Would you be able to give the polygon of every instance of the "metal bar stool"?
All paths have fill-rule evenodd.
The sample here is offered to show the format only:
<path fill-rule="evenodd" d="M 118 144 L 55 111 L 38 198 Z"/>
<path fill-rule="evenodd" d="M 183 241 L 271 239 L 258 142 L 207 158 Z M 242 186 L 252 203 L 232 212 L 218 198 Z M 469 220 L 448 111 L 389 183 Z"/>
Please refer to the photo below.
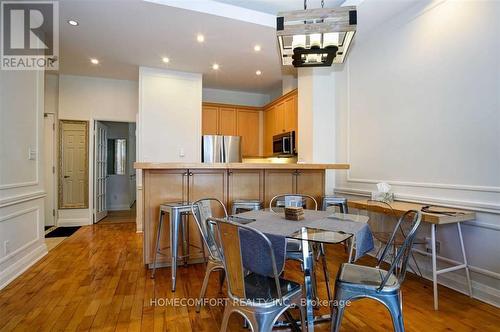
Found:
<path fill-rule="evenodd" d="M 339 209 L 341 213 L 348 213 L 348 210 L 347 199 L 343 197 L 329 196 L 323 196 L 322 203 L 322 211 L 326 211 L 328 207 L 333 206 L 337 206 Z"/>
<path fill-rule="evenodd" d="M 232 215 L 238 214 L 238 213 L 250 211 L 255 210 L 261 210 L 263 206 L 263 202 L 257 199 L 237 199 L 239 200 L 234 200 L 232 206 Z"/>
<path fill-rule="evenodd" d="M 191 204 L 188 202 L 168 202 L 160 205 L 160 215 L 153 261 L 153 269 L 151 278 L 155 278 L 156 267 L 157 263 L 157 254 L 164 255 L 163 250 L 169 248 L 170 248 L 171 260 L 171 268 L 172 290 L 174 292 L 176 288 L 176 280 L 177 264 L 180 257 L 183 261 L 184 265 L 187 265 L 187 259 L 189 256 L 189 229 L 187 224 L 188 220 L 187 215 L 191 214 Z M 169 216 L 169 228 L 170 246 L 165 248 L 160 248 L 160 243 L 164 220 L 164 216 L 167 212 Z M 182 256 L 178 256 L 179 231 L 181 233 L 182 243 Z"/>

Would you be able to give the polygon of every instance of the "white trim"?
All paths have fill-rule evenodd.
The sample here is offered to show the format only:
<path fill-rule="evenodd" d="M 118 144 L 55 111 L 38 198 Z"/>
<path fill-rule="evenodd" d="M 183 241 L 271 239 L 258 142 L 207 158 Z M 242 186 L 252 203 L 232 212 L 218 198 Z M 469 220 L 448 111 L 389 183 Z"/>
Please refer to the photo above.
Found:
<path fill-rule="evenodd" d="M 84 226 L 91 225 L 91 223 L 90 219 L 86 218 L 59 218 L 58 221 L 58 226 L 60 227 L 73 226 Z"/>
<path fill-rule="evenodd" d="M 107 208 L 108 211 L 119 211 L 130 210 L 130 205 L 126 204 L 121 204 L 123 205 L 112 205 L 108 207 Z"/>
<path fill-rule="evenodd" d="M 41 146 L 40 141 L 40 117 L 44 118 L 43 117 L 44 99 L 44 70 L 38 70 L 37 73 L 35 90 L 36 96 L 35 119 L 35 139 L 36 157 L 34 165 L 35 169 L 35 179 L 31 181 L 21 182 L 17 183 L 1 184 L 0 186 L 0 190 L 3 190 L 31 186 L 35 186 L 39 184 L 40 168 L 40 155 L 42 154 L 40 150 Z M 39 86 L 42 84 L 42 87 Z"/>
<path fill-rule="evenodd" d="M 46 197 L 46 192 L 42 190 L 40 190 L 35 192 L 4 198 L 0 200 L 0 208 L 3 208 L 11 205 L 15 205 L 21 203 Z"/>
<path fill-rule="evenodd" d="M 39 205 L 34 207 L 23 210 L 4 216 L 0 218 L 0 223 L 32 212 L 36 212 L 36 220 L 35 218 L 36 226 L 36 237 L 15 250 L 6 255 L 0 259 L 0 265 L 4 263 L 40 240 L 42 238 L 40 237 L 41 231 L 40 226 L 41 222 L 40 217 L 40 209 Z"/>
<path fill-rule="evenodd" d="M 13 264 L 9 266 L 4 270 L 0 272 L 0 290 L 7 286 L 11 282 L 18 277 L 41 259 L 48 253 L 46 245 L 43 241 L 41 244 L 29 253 L 17 261 Z"/>

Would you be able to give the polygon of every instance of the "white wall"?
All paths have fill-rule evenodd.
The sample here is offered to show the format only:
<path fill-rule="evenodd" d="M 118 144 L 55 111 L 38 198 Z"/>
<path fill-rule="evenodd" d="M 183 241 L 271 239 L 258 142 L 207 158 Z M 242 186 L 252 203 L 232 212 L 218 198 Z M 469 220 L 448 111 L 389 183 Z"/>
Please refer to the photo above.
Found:
<path fill-rule="evenodd" d="M 4 287 L 11 281 L 48 252 L 44 242 L 44 200 L 45 196 L 43 170 L 43 123 L 44 101 L 44 78 L 43 71 L 8 71 L 0 70 L 0 289 Z M 28 158 L 30 149 L 33 153 L 33 158 Z"/>
<path fill-rule="evenodd" d="M 195 74 L 141 67 L 139 77 L 139 121 L 138 126 L 140 138 L 139 142 L 139 161 L 152 162 L 201 162 L 201 126 L 202 78 L 201 74 Z"/>
<path fill-rule="evenodd" d="M 252 93 L 240 91 L 228 90 L 205 88 L 203 88 L 202 97 L 203 102 L 212 102 L 230 104 L 250 106 L 255 106 L 259 107 L 263 106 L 271 101 L 269 94 Z"/>
<path fill-rule="evenodd" d="M 67 75 L 59 75 L 59 119 L 80 120 L 90 121 L 89 132 L 93 133 L 94 120 L 102 120 L 128 122 L 135 122 L 138 108 L 138 83 L 134 81 L 120 80 L 91 77 Z M 83 225 L 90 224 L 92 220 L 93 188 L 93 135 L 89 136 L 89 209 L 67 209 L 58 211 L 58 224 L 62 226 L 67 225 Z"/>
<path fill-rule="evenodd" d="M 334 91 L 336 96 L 337 161 L 350 162 L 350 172 L 338 172 L 336 178 L 336 190 L 345 194 L 366 194 L 375 189 L 375 183 L 383 180 L 391 183 L 398 198 L 461 207 L 478 211 L 477 220 L 463 226 L 468 258 L 472 269 L 474 296 L 500 306 L 500 247 L 498 243 L 500 236 L 500 41 L 497 34 L 500 29 L 500 2 L 443 1 L 430 3 L 426 1 L 413 2 L 395 16 L 382 20 L 377 16 L 389 13 L 393 4 L 389 1 L 364 1 L 358 9 L 358 33 L 344 70 L 336 74 Z M 437 237 L 441 244 L 441 256 L 459 261 L 460 254 L 455 226 L 441 226 Z M 466 291 L 464 270 L 439 276 L 439 280 L 444 284 L 462 291 Z M 417 255 L 428 277 L 430 269 L 429 257 Z M 379 20 L 379 24 L 374 28 L 362 24 Z M 421 231 L 429 237 L 429 225 L 424 225 Z M 448 264 L 441 260 L 443 267 Z"/>
<path fill-rule="evenodd" d="M 86 120 L 94 119 L 98 120 L 135 122 L 135 116 L 137 112 L 138 102 L 138 85 L 136 81 L 118 80 L 92 77 L 65 75 L 60 75 L 59 82 L 59 119 Z"/>

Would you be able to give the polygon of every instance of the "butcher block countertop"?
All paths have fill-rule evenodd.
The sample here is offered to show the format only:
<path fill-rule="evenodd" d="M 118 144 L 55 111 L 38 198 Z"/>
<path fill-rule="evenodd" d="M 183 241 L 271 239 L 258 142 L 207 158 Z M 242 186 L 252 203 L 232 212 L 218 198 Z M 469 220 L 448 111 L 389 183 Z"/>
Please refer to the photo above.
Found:
<path fill-rule="evenodd" d="M 302 169 L 349 169 L 351 165 L 342 163 L 336 164 L 319 164 L 297 163 L 219 163 L 163 163 L 141 162 L 136 162 L 133 166 L 137 169 L 211 169 L 285 169 L 295 169 L 293 170 Z"/>

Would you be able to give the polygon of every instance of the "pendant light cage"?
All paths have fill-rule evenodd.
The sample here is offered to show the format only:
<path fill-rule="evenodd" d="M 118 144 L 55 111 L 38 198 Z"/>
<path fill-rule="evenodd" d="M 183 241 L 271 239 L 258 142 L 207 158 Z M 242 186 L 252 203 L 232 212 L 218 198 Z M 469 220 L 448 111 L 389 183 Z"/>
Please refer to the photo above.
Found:
<path fill-rule="evenodd" d="M 284 66 L 305 67 L 321 67 L 330 66 L 335 63 L 343 63 L 345 59 L 356 31 L 357 21 L 357 12 L 355 6 L 344 6 L 346 7 L 308 9 L 284 12 L 279 13 L 277 19 L 277 35 L 280 51 L 281 61 Z"/>

